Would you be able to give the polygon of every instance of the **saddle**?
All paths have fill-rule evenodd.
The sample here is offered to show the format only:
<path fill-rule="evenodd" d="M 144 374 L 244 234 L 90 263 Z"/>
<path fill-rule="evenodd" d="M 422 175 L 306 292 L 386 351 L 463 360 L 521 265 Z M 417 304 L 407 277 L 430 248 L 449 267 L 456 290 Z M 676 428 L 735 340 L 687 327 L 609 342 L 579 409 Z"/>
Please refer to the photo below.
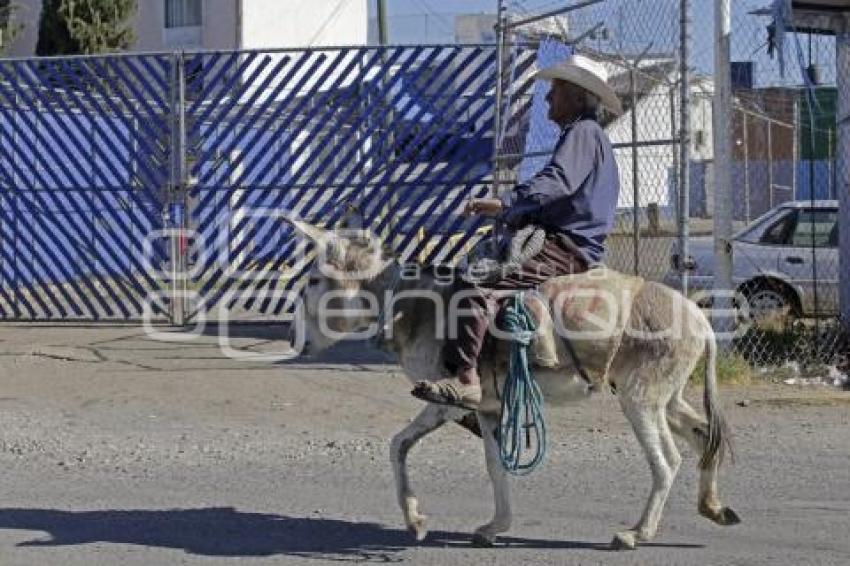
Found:
<path fill-rule="evenodd" d="M 626 275 L 602 266 L 596 266 L 583 273 L 555 277 L 542 284 L 537 290 L 524 292 L 524 303 L 536 321 L 537 331 L 529 349 L 529 359 L 535 367 L 542 369 L 574 368 L 590 384 L 601 384 L 607 382 L 608 370 L 622 339 L 632 308 L 632 301 L 645 284 L 642 278 Z"/>

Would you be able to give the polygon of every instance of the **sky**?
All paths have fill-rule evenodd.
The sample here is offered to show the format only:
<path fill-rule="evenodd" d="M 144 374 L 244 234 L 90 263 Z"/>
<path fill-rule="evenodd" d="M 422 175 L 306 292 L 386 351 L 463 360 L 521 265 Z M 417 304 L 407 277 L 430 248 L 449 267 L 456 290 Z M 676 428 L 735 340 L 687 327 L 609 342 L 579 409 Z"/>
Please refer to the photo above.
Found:
<path fill-rule="evenodd" d="M 613 45 L 626 53 L 640 51 L 651 43 L 653 51 L 672 50 L 678 45 L 678 0 L 606 0 L 596 5 L 578 10 L 570 15 L 580 28 L 585 29 L 602 20 L 609 29 Z M 427 42 L 449 42 L 454 39 L 450 15 L 464 13 L 496 13 L 497 0 L 387 0 L 391 43 Z M 802 83 L 795 52 L 790 53 L 791 72 L 784 78 L 780 77 L 777 61 L 767 56 L 767 18 L 750 15 L 751 10 L 770 6 L 772 0 L 732 0 L 732 60 L 737 61 L 754 60 L 757 85 L 796 85 Z M 713 72 L 714 50 L 714 2 L 710 0 L 692 0 L 692 61 L 696 71 L 705 75 Z M 826 83 L 834 83 L 834 39 L 813 37 L 812 60 L 819 63 Z M 509 13 L 517 15 L 531 15 L 553 10 L 574 2 L 545 0 L 503 0 Z M 808 36 L 801 36 L 800 43 L 804 63 L 808 63 Z M 420 15 L 429 15 L 429 29 L 422 30 Z"/>

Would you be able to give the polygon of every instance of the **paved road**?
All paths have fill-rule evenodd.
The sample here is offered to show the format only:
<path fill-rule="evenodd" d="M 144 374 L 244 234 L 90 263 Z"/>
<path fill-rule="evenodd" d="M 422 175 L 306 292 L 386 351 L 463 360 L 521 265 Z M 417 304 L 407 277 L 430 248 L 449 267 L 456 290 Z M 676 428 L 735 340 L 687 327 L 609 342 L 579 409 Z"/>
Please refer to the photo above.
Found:
<path fill-rule="evenodd" d="M 634 552 L 614 553 L 606 548 L 614 531 L 636 520 L 648 489 L 649 473 L 614 399 L 605 395 L 549 416 L 551 451 L 544 469 L 513 484 L 516 524 L 496 549 L 470 548 L 467 533 L 490 517 L 491 502 L 479 444 L 458 427 L 448 427 L 426 440 L 411 458 L 415 481 L 433 532 L 419 545 L 405 533 L 394 500 L 387 458 L 388 439 L 420 407 L 394 366 L 352 344 L 323 359 L 281 364 L 231 360 L 221 355 L 213 330 L 195 342 L 178 344 L 150 341 L 136 328 L 37 327 L 0 325 L 0 494 L 0 565 L 24 565 L 313 564 L 347 562 L 407 562 L 413 564 L 848 564 L 847 518 L 850 508 L 850 393 L 770 384 L 723 390 L 728 415 L 737 432 L 737 462 L 723 471 L 721 493 L 746 521 L 736 528 L 719 528 L 696 515 L 696 459 L 689 453 L 673 490 L 657 541 Z M 273 328 L 238 328 L 231 345 L 243 352 L 275 350 L 282 345 Z"/>

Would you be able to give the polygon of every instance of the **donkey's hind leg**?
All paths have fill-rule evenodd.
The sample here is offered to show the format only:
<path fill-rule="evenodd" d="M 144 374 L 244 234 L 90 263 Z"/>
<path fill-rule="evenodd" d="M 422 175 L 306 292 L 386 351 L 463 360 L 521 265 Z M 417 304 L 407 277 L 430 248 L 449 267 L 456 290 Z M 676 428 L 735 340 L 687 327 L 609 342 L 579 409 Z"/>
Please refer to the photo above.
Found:
<path fill-rule="evenodd" d="M 665 425 L 664 405 L 659 406 L 657 402 L 632 397 L 627 394 L 620 394 L 620 401 L 624 412 L 631 424 L 648 461 L 652 476 L 652 485 L 651 492 L 641 517 L 634 528 L 616 533 L 612 542 L 614 548 L 627 549 L 635 549 L 638 541 L 648 541 L 655 536 L 665 503 L 669 494 L 680 460 L 678 453 L 669 430 Z M 668 462 L 668 454 L 673 458 L 673 462 Z"/>
<path fill-rule="evenodd" d="M 492 546 L 498 534 L 505 532 L 510 528 L 512 520 L 508 479 L 499 457 L 499 447 L 496 437 L 496 430 L 500 423 L 499 415 L 493 414 L 478 413 L 484 446 L 487 470 L 493 487 L 494 495 L 494 515 L 492 520 L 476 529 L 473 538 L 473 544 L 480 546 Z"/>
<path fill-rule="evenodd" d="M 697 454 L 701 456 L 705 450 L 709 434 L 707 420 L 701 416 L 684 399 L 679 391 L 670 401 L 667 412 L 668 422 L 674 433 L 685 439 Z M 719 460 L 716 459 L 700 471 L 698 502 L 698 510 L 700 514 L 720 525 L 733 525 L 741 522 L 740 518 L 731 508 L 723 506 L 718 495 L 717 483 Z"/>
<path fill-rule="evenodd" d="M 431 404 L 427 404 L 412 422 L 392 438 L 390 450 L 390 457 L 396 484 L 398 501 L 404 514 L 405 523 L 410 531 L 414 533 L 417 540 L 422 541 L 427 534 L 426 516 L 419 513 L 418 506 L 418 500 L 410 485 L 407 463 L 407 456 L 409 451 L 418 440 L 442 426 L 447 420 L 458 418 L 463 415 L 463 410 Z"/>

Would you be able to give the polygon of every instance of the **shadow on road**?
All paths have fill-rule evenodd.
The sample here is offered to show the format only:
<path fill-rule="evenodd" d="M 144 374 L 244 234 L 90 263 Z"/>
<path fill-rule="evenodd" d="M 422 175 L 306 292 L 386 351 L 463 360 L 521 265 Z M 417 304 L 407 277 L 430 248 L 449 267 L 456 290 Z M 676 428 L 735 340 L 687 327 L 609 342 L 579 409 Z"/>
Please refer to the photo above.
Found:
<path fill-rule="evenodd" d="M 277 362 L 281 365 L 306 365 L 339 364 L 394 365 L 395 361 L 393 356 L 372 346 L 368 340 L 341 340 L 341 341 L 317 355 L 300 355 L 290 360 Z M 287 350 L 281 344 L 289 341 L 289 325 L 284 323 L 273 324 L 267 323 L 244 323 L 225 325 L 209 321 L 200 333 L 202 336 L 218 338 L 224 336 L 230 339 L 249 339 L 258 340 L 256 344 L 246 350 L 248 352 L 263 352 L 263 344 L 272 345 L 270 351 Z"/>
<path fill-rule="evenodd" d="M 469 534 L 442 532 L 431 533 L 425 543 L 415 543 L 408 532 L 398 529 L 389 529 L 375 523 L 362 523 L 324 518 L 300 518 L 238 511 L 231 507 L 197 509 L 69 511 L 46 509 L 0 509 L 0 529 L 17 529 L 47 532 L 50 538 L 27 541 L 18 545 L 25 547 L 43 547 L 67 546 L 102 542 L 179 549 L 191 554 L 210 556 L 260 556 L 283 555 L 341 561 L 402 561 L 398 554 L 413 545 L 441 548 L 469 547 Z M 608 550 L 608 545 L 586 542 L 558 541 L 512 537 L 501 537 L 498 546 L 537 549 L 577 549 Z M 698 545 L 671 545 L 698 548 Z"/>

